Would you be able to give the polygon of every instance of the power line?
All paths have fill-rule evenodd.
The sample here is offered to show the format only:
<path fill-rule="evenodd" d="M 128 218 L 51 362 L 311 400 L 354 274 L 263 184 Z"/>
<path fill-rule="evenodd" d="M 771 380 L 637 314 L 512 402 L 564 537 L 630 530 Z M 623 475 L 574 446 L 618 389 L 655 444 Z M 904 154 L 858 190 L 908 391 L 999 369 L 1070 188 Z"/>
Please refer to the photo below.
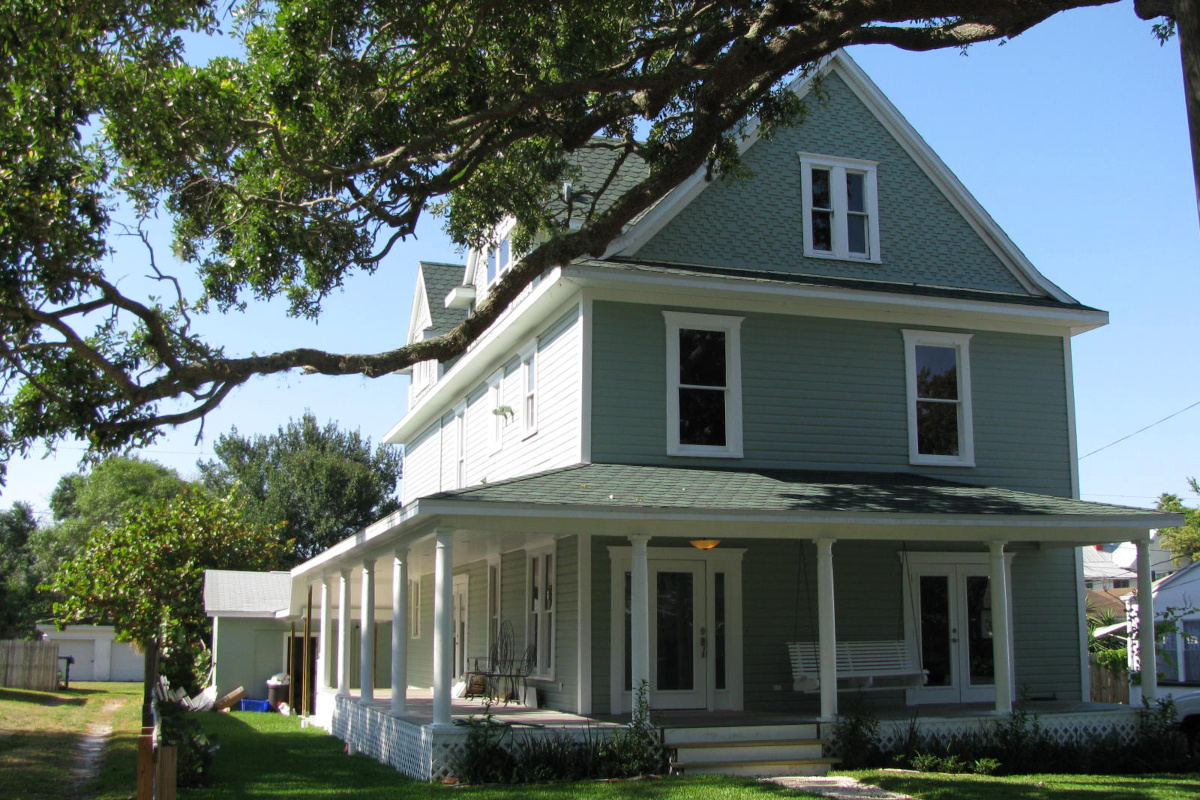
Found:
<path fill-rule="evenodd" d="M 1112 442 L 1088 453 L 1078 459 L 1080 461 L 1092 455 L 1133 437 L 1191 409 L 1200 406 L 1200 399 L 1190 405 L 1159 420 L 1141 429 Z"/>

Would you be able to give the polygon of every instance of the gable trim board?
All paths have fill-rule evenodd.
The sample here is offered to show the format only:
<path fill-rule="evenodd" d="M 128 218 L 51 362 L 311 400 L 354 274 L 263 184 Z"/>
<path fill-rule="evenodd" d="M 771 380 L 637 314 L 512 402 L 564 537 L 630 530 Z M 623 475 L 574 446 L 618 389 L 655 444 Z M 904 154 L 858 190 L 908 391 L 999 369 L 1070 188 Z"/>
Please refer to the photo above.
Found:
<path fill-rule="evenodd" d="M 894 321 L 901 319 L 916 324 L 1062 336 L 1064 328 L 1072 336 L 1108 324 L 1108 312 L 1074 304 L 1068 306 L 1025 303 L 1023 296 L 981 291 L 953 291 L 921 293 L 908 286 L 894 288 L 910 290 L 900 294 L 879 283 L 862 281 L 863 287 L 825 285 L 805 279 L 767 273 L 738 275 L 716 268 L 687 265 L 653 264 L 621 261 L 580 263 L 569 266 L 563 273 L 583 287 L 626 293 L 607 295 L 597 291 L 591 295 L 593 299 L 610 299 L 649 304 L 691 305 L 707 309 L 751 310 L 746 301 L 757 301 L 765 304 L 752 310 L 792 315 L 875 321 Z M 647 289 L 659 289 L 663 294 L 655 294 Z M 800 306 L 798 300 L 810 301 Z"/>
<path fill-rule="evenodd" d="M 812 90 L 813 76 L 833 73 L 841 77 L 857 98 L 899 144 L 1018 282 L 1032 294 L 1043 294 L 1064 303 L 1077 304 L 1076 300 L 1043 276 L 1032 264 L 903 116 L 845 51 L 839 50 L 822 63 L 813 73 L 802 75 L 788 88 L 803 99 Z M 617 256 L 636 257 L 637 252 L 710 185 L 702 168 L 683 182 L 607 248 L 602 258 L 607 259 Z M 743 154 L 759 140 L 758 125 L 753 124 L 750 133 L 739 142 L 739 154 Z"/>

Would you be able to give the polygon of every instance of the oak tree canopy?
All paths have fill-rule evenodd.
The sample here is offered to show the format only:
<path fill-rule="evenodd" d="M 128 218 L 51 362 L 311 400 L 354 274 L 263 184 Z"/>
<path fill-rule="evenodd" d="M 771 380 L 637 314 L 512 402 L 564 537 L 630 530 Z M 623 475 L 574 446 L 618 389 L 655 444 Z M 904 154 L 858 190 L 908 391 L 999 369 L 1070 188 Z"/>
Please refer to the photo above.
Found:
<path fill-rule="evenodd" d="M 483 0 L 241 1 L 7 0 L 0 38 L 0 358 L 7 386 L 0 398 L 0 452 L 5 460 L 41 443 L 79 436 L 97 453 L 151 443 L 163 427 L 201 418 L 254 376 L 297 370 L 322 374 L 379 376 L 426 359 L 447 359 L 463 351 L 538 274 L 582 256 L 601 254 L 626 224 L 698 169 L 736 170 L 738 132 L 754 117 L 769 131 L 802 118 L 803 109 L 785 83 L 843 46 L 873 44 L 923 51 L 1012 38 L 1058 12 L 1117 0 L 723 0 L 569 0 L 511 3 Z M 249 355 L 194 331 L 194 315 L 284 297 L 292 314 L 315 318 L 329 293 L 357 274 L 374 272 L 388 252 L 429 214 L 440 215 L 455 243 L 480 246 L 499 221 L 514 217 L 516 245 L 531 249 L 454 331 L 410 345 L 382 342 L 380 352 L 351 354 L 304 348 Z M 145 268 L 162 288 L 157 297 L 127 293 L 105 269 L 121 208 L 172 220 L 175 256 L 195 274 L 171 275 L 147 251 Z M 577 204 L 574 227 L 547 212 L 547 202 L 571 176 L 570 155 L 598 147 L 610 151 L 615 171 L 628 158 L 646 163 L 644 176 L 611 202 Z M 214 33 L 225 21 L 241 54 L 194 66 L 185 60 L 182 33 Z M 1166 37 L 1194 0 L 1139 2 L 1136 11 Z M 1183 45 L 1194 42 L 1181 18 Z"/>

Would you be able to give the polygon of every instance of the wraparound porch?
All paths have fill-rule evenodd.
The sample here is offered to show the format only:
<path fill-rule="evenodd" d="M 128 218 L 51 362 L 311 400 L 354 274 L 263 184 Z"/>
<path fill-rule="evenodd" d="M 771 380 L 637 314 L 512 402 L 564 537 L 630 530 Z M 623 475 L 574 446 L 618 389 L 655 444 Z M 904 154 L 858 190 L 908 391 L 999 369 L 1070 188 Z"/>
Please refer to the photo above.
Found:
<path fill-rule="evenodd" d="M 752 709 L 794 705 L 786 672 L 785 635 L 764 622 L 763 605 L 775 593 L 811 618 L 788 624 L 819 644 L 818 691 L 800 716 L 807 721 L 834 719 L 838 710 L 838 667 L 833 654 L 844 629 L 851 640 L 865 638 L 863 596 L 891 614 L 881 627 L 922 647 L 927 664 L 935 643 L 921 627 L 936 616 L 920 612 L 925 584 L 943 587 L 943 605 L 971 591 L 977 608 L 961 612 L 989 653 L 984 686 L 992 715 L 1011 710 L 1015 686 L 1012 558 L 1068 563 L 1075 544 L 1142 538 L 1159 517 L 1149 512 L 905 476 L 819 475 L 585 465 L 529 478 L 425 498 L 293 571 L 293 615 L 313 617 L 315 606 L 302 604 L 306 586 L 316 586 L 320 600 L 318 684 L 336 688 L 344 707 L 356 674 L 366 696 L 362 708 L 403 721 L 416 703 L 432 732 L 450 731 L 457 711 L 451 687 L 493 632 L 492 621 L 511 614 L 532 654 L 533 683 L 551 706 L 587 719 L 627 706 L 631 687 L 650 685 L 652 706 L 689 705 L 715 714 L 746 709 L 742 691 L 758 682 Z M 1062 697 L 1086 700 L 1077 604 L 1059 598 L 1051 612 L 1061 635 L 1052 645 L 1071 662 L 1054 667 L 1074 685 Z M 1039 623 L 1036 576 L 1025 576 L 1022 597 L 1026 641 L 1036 641 Z M 938 633 L 947 649 L 956 644 L 957 625 L 948 616 Z M 719 548 L 706 554 L 689 544 L 697 539 L 720 539 Z M 380 683 L 425 689 L 376 695 Z M 797 581 L 812 581 L 801 610 Z M 958 693 L 959 704 L 974 714 L 971 694 Z M 742 608 L 743 586 L 758 605 Z M 678 679 L 672 687 L 662 684 L 664 669 Z M 956 670 L 973 658 L 963 649 Z M 675 637 L 661 635 L 667 617 Z M 907 709 L 906 697 L 886 698 Z"/>
<path fill-rule="evenodd" d="M 452 775 L 453 754 L 460 748 L 467 729 L 459 723 L 485 712 L 483 700 L 455 698 L 452 705 L 452 725 L 432 725 L 433 697 L 431 691 L 409 690 L 409 712 L 400 717 L 390 714 L 390 690 L 381 690 L 366 703 L 358 696 L 324 692 L 318 699 L 318 716 L 329 730 L 353 748 L 418 779 L 438 779 Z M 837 758 L 836 744 L 828 743 L 829 726 L 812 715 L 764 711 L 751 712 L 666 710 L 653 713 L 652 720 L 670 743 L 673 737 L 716 744 L 735 738 L 743 742 L 758 730 L 774 740 L 785 735 L 823 744 L 823 756 Z M 871 712 L 881 721 L 882 745 L 887 747 L 903 737 L 914 720 L 925 733 L 947 736 L 995 723 L 999 719 L 988 703 L 931 705 L 915 708 L 903 704 L 883 702 L 872 705 Z M 1061 701 L 1027 701 L 1020 707 L 1037 718 L 1042 729 L 1064 740 L 1076 736 L 1102 736 L 1113 732 L 1131 739 L 1137 727 L 1137 711 L 1129 706 Z M 628 721 L 628 715 L 580 715 L 561 711 L 514 706 L 492 708 L 496 719 L 511 725 L 515 736 L 568 735 L 579 737 L 606 736 Z"/>

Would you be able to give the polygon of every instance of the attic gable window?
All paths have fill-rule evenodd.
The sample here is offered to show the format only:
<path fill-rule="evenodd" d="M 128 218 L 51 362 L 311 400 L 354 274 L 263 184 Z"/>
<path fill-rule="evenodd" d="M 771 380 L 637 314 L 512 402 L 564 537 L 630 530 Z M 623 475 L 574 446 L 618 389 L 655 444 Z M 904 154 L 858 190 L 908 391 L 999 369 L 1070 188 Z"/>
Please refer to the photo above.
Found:
<path fill-rule="evenodd" d="M 974 466 L 973 435 L 969 349 L 970 334 L 904 330 L 906 360 L 910 463 L 925 465 Z"/>
<path fill-rule="evenodd" d="M 667 454 L 677 456 L 742 457 L 742 427 L 740 361 L 740 325 L 744 318 L 663 311 L 667 333 Z"/>
<path fill-rule="evenodd" d="M 804 256 L 880 263 L 876 168 L 877 162 L 804 153 L 800 153 L 804 221 L 803 226 Z"/>

